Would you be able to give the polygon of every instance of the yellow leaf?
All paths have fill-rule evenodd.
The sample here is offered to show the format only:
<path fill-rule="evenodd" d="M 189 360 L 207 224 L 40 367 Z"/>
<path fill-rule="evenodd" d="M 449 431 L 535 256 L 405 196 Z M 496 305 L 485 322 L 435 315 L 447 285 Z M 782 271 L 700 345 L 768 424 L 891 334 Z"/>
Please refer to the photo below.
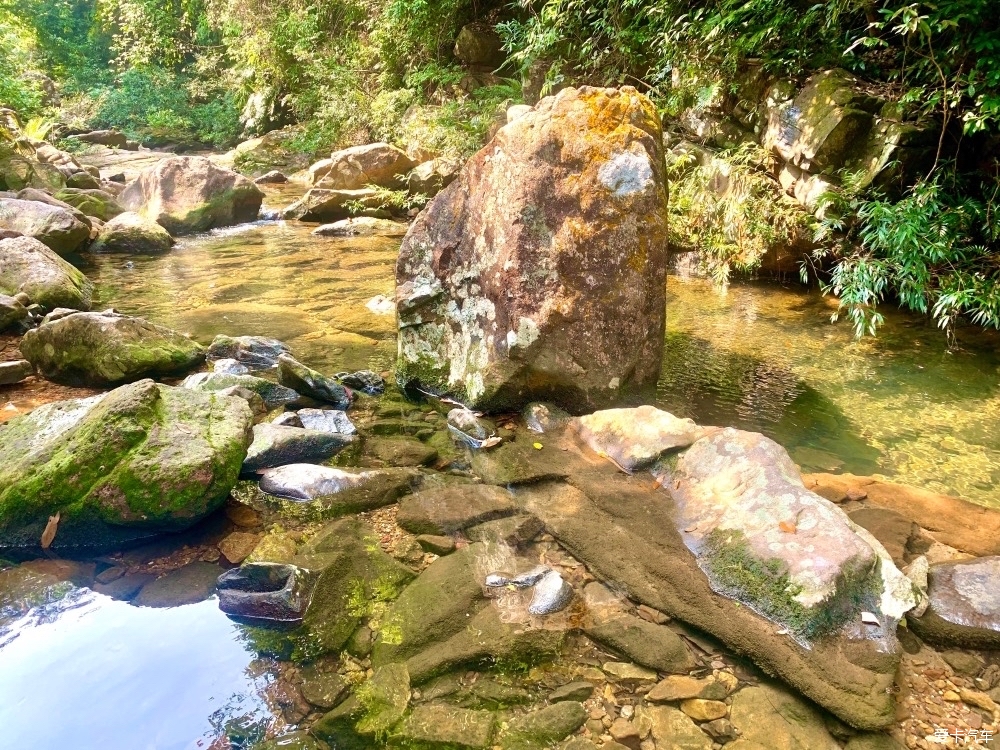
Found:
<path fill-rule="evenodd" d="M 543 448 L 543 444 L 539 443 L 540 442 L 535 442 L 534 444 L 533 442 L 533 447 L 538 450 L 540 450 Z"/>

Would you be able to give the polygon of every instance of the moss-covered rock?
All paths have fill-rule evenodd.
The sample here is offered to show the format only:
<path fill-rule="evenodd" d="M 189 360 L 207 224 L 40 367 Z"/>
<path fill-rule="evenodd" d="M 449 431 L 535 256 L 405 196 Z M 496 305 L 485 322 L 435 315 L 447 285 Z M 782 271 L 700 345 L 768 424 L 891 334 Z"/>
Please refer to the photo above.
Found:
<path fill-rule="evenodd" d="M 426 750 L 450 750 L 462 748 L 485 748 L 490 746 L 496 722 L 496 716 L 491 711 L 473 710 L 442 704 L 427 704 L 416 707 L 394 733 L 393 740 L 404 746 L 422 748 Z"/>
<path fill-rule="evenodd" d="M 91 252 L 141 254 L 161 254 L 170 250 L 174 243 L 173 238 L 160 225 L 133 212 L 124 212 L 107 221 L 101 229 L 97 239 L 90 247 Z"/>
<path fill-rule="evenodd" d="M 119 202 L 127 211 L 134 211 L 160 224 L 172 235 L 176 236 L 256 220 L 264 194 L 249 180 L 241 175 L 218 166 L 205 157 L 183 157 L 177 156 L 161 160 L 141 173 L 119 197 Z"/>
<path fill-rule="evenodd" d="M 401 664 L 390 664 L 376 669 L 370 679 L 356 688 L 353 696 L 318 721 L 311 730 L 314 735 L 332 744 L 339 750 L 358 750 L 375 747 L 374 737 L 383 737 L 400 721 L 408 706 L 410 694 L 410 682 L 405 666 Z"/>
<path fill-rule="evenodd" d="M 51 549 L 69 551 L 107 549 L 137 539 L 186 528 L 223 504 L 235 483 L 249 442 L 252 416 L 244 400 L 196 393 L 143 380 L 98 397 L 47 404 L 0 427 L 0 546 L 37 549 L 47 524 L 58 515 Z"/>
<path fill-rule="evenodd" d="M 222 391 L 235 387 L 244 388 L 260 396 L 266 407 L 270 409 L 299 400 L 300 396 L 296 391 L 266 379 L 251 375 L 238 375 L 215 372 L 199 372 L 190 376 L 183 381 L 181 386 L 188 389 L 210 392 Z"/>
<path fill-rule="evenodd" d="M 81 272 L 39 241 L 28 237 L 0 238 L 0 293 L 15 295 L 24 292 L 32 302 L 48 310 L 60 307 L 83 310 L 88 310 L 91 304 L 92 284 Z"/>
<path fill-rule="evenodd" d="M 197 343 L 176 331 L 150 323 L 142 318 L 120 315 L 113 312 L 80 312 L 52 319 L 26 334 L 21 345 L 22 354 L 49 380 L 75 385 L 105 386 L 134 381 L 144 377 L 178 374 L 194 367 L 204 359 L 204 349 Z"/>
<path fill-rule="evenodd" d="M 563 739 L 583 725 L 587 718 L 587 713 L 582 703 L 571 701 L 562 701 L 513 719 L 500 739 L 500 744 L 503 750 L 541 750 Z"/>
<path fill-rule="evenodd" d="M 56 194 L 56 198 L 76 208 L 88 216 L 95 217 L 104 222 L 109 221 L 125 212 L 123 208 L 112 194 L 100 189 L 91 188 L 67 187 Z"/>

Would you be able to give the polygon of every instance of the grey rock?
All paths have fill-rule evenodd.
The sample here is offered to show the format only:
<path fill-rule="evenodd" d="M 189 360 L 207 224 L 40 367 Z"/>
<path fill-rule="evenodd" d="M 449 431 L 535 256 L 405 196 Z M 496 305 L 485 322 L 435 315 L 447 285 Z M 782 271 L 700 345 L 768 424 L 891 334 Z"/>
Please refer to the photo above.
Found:
<path fill-rule="evenodd" d="M 207 600 L 215 591 L 220 568 L 216 565 L 202 562 L 194 562 L 173 571 L 145 585 L 132 601 L 136 606 L 159 607 L 175 607 Z"/>
<path fill-rule="evenodd" d="M 624 613 L 605 622 L 586 627 L 584 631 L 590 638 L 624 655 L 638 664 L 658 671 L 676 674 L 686 673 L 697 664 L 682 639 L 671 629 L 663 625 L 654 624 L 632 615 Z"/>
<path fill-rule="evenodd" d="M 992 556 L 930 566 L 929 574 L 929 607 L 921 618 L 907 618 L 911 628 L 922 638 L 935 644 L 984 649 L 1000 649 L 1000 557 Z"/>
<path fill-rule="evenodd" d="M 252 180 L 256 184 L 282 184 L 288 182 L 288 178 L 281 172 L 277 170 L 272 170 Z"/>
<path fill-rule="evenodd" d="M 411 490 L 416 475 L 411 471 L 404 469 L 346 470 L 311 464 L 292 464 L 263 471 L 259 486 L 261 490 L 278 498 L 284 498 L 296 504 L 307 504 L 322 516 L 333 516 L 373 509 L 390 504 Z"/>
<path fill-rule="evenodd" d="M 344 237 L 367 236 L 403 237 L 406 233 L 409 226 L 404 222 L 361 216 L 363 217 L 354 217 L 319 226 L 311 233 L 318 236 Z"/>
<path fill-rule="evenodd" d="M 358 431 L 344 411 L 332 409 L 323 409 L 303 408 L 298 411 L 297 415 L 302 426 L 307 429 L 343 435 L 355 435 Z"/>
<path fill-rule="evenodd" d="M 583 702 L 592 696 L 594 692 L 595 686 L 588 682 L 579 681 L 566 684 L 554 690 L 549 696 L 549 701 L 553 703 L 567 700 Z"/>
<path fill-rule="evenodd" d="M 528 610 L 529 614 L 538 616 L 556 613 L 566 608 L 573 599 L 573 589 L 562 577 L 557 571 L 550 570 L 534 585 L 532 598 L 529 604 Z"/>
<path fill-rule="evenodd" d="M 252 371 L 271 369 L 277 367 L 278 357 L 289 352 L 288 348 L 283 342 L 270 338 L 254 336 L 244 336 L 232 337 L 220 334 L 214 338 L 207 352 L 207 360 L 212 361 L 226 359 L 233 359 L 247 367 Z"/>
<path fill-rule="evenodd" d="M 349 388 L 360 391 L 372 396 L 377 396 L 383 394 L 385 390 L 385 381 L 379 374 L 369 370 L 362 370 L 350 373 L 338 373 L 336 378 L 343 385 Z"/>
<path fill-rule="evenodd" d="M 38 240 L 58 254 L 64 255 L 79 249 L 83 243 L 89 239 L 90 227 L 79 220 L 70 212 L 64 209 L 45 203 L 15 199 L 0 199 L 0 227 L 18 232 L 25 236 Z"/>
<path fill-rule="evenodd" d="M 280 622 L 302 621 L 309 602 L 313 582 L 307 573 L 293 565 L 263 562 L 251 562 L 227 571 L 218 577 L 217 588 L 220 609 L 227 614 L 257 620 Z"/>
<path fill-rule="evenodd" d="M 571 418 L 570 414 L 556 406 L 540 402 L 532 402 L 525 406 L 522 416 L 529 430 L 540 433 L 545 433 L 558 428 L 568 423 Z"/>
<path fill-rule="evenodd" d="M 250 373 L 250 369 L 245 365 L 232 358 L 216 359 L 212 364 L 213 368 L 213 372 L 222 374 L 235 375 L 245 375 Z"/>
<path fill-rule="evenodd" d="M 18 383 L 30 376 L 34 374 L 34 368 L 31 363 L 25 360 L 10 361 L 0 362 L 0 385 L 10 385 Z"/>
<path fill-rule="evenodd" d="M 60 307 L 68 307 L 80 310 L 88 310 L 91 304 L 92 284 L 81 272 L 39 241 L 29 237 L 0 238 L 0 293 L 16 296 L 20 293 L 26 294 L 32 303 L 36 303 L 49 310 Z"/>
<path fill-rule="evenodd" d="M 216 373 L 195 373 L 184 380 L 180 385 L 184 388 L 209 392 L 219 392 L 232 387 L 243 387 L 258 394 L 269 409 L 298 401 L 300 397 L 298 393 L 291 389 L 265 379 L 250 375 L 231 375 Z"/>
<path fill-rule="evenodd" d="M 299 464 L 312 461 L 320 461 L 330 458 L 351 442 L 351 438 L 336 433 L 264 423 L 256 425 L 253 430 L 254 437 L 243 464 L 242 473 L 252 473 L 289 464 Z"/>
<path fill-rule="evenodd" d="M 278 358 L 278 379 L 281 384 L 293 389 L 302 394 L 331 404 L 342 409 L 349 407 L 352 399 L 351 392 L 335 380 L 327 377 L 316 371 L 300 363 L 287 354 L 281 354 Z"/>

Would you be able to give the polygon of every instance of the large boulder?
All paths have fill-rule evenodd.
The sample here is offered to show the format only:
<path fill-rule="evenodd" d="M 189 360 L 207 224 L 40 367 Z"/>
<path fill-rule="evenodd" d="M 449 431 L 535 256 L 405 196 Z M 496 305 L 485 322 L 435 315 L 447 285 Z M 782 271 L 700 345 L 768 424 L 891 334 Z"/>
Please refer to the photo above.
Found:
<path fill-rule="evenodd" d="M 21 344 L 21 351 L 43 377 L 57 382 L 95 386 L 115 385 L 151 376 L 179 374 L 194 367 L 204 359 L 204 348 L 180 333 L 151 323 L 141 318 L 121 315 L 111 311 L 74 313 L 43 322 L 39 327 L 26 333 Z"/>
<path fill-rule="evenodd" d="M 322 160 L 311 166 L 309 170 L 311 184 L 317 187 L 338 190 L 355 190 L 374 185 L 390 188 L 399 188 L 403 186 L 400 178 L 416 165 L 401 149 L 386 143 L 376 143 L 344 149 L 333 153 L 329 159 Z"/>
<path fill-rule="evenodd" d="M 928 576 L 929 607 L 921 618 L 907 618 L 913 629 L 924 639 L 940 645 L 987 649 L 1000 649 L 1000 557 L 992 556 L 983 558 L 940 564 L 931 567 Z"/>
<path fill-rule="evenodd" d="M 69 211 L 76 219 L 90 227 L 91 223 L 90 218 L 76 207 L 45 192 L 34 188 L 25 188 L 17 193 L 16 196 L 19 200 L 40 202 Z"/>
<path fill-rule="evenodd" d="M 170 250 L 174 243 L 173 239 L 165 229 L 157 223 L 135 212 L 125 212 L 107 221 L 101 229 L 95 242 L 91 245 L 90 250 L 96 252 L 142 254 L 161 254 Z"/>
<path fill-rule="evenodd" d="M 192 392 L 144 380 L 92 398 L 47 404 L 0 427 L 0 545 L 9 548 L 38 548 L 44 531 L 55 532 L 52 550 L 76 551 L 106 549 L 159 533 L 186 528 L 223 504 L 236 482 L 250 438 L 252 415 L 244 400 Z"/>
<path fill-rule="evenodd" d="M 40 202 L 15 199 L 0 199 L 0 228 L 10 229 L 38 240 L 61 255 L 76 251 L 90 236 L 90 227 L 75 217 L 71 212 L 59 207 Z"/>
<path fill-rule="evenodd" d="M 461 29 L 456 39 L 454 50 L 455 55 L 464 65 L 473 66 L 495 68 L 500 66 L 505 62 L 506 56 L 504 52 L 502 39 L 495 29 L 487 23 L 475 22 L 466 25 Z"/>
<path fill-rule="evenodd" d="M 92 284 L 80 271 L 39 241 L 29 237 L 0 238 L 0 293 L 11 295 L 25 293 L 32 302 L 49 310 L 61 307 L 84 310 L 88 310 L 91 304 Z"/>
<path fill-rule="evenodd" d="M 282 218 L 309 221 L 333 221 L 348 218 L 354 214 L 356 208 L 376 210 L 382 207 L 383 199 L 377 190 L 366 188 L 350 190 L 337 190 L 322 188 L 311 188 L 300 198 L 282 210 Z"/>
<path fill-rule="evenodd" d="M 61 201 L 73 206 L 86 215 L 95 217 L 102 221 L 106 222 L 123 213 L 124 210 L 115 196 L 104 190 L 96 188 L 86 188 L 68 187 L 56 193 L 56 198 Z"/>
<path fill-rule="evenodd" d="M 120 194 L 119 201 L 126 210 L 133 211 L 157 222 L 173 235 L 181 235 L 256 220 L 264 194 L 249 179 L 230 170 L 218 166 L 205 157 L 178 157 L 166 158 L 146 169 Z"/>
<path fill-rule="evenodd" d="M 458 178 L 435 198 L 413 224 L 402 245 L 397 266 L 396 302 L 399 330 L 399 377 L 438 391 L 449 391 L 473 408 L 493 410 L 513 408 L 540 397 L 580 411 L 654 384 L 659 376 L 663 345 L 667 230 L 665 172 L 660 122 L 651 102 L 632 88 L 604 89 L 566 89 L 540 102 L 534 110 L 501 129 L 495 138 L 466 164 Z"/>

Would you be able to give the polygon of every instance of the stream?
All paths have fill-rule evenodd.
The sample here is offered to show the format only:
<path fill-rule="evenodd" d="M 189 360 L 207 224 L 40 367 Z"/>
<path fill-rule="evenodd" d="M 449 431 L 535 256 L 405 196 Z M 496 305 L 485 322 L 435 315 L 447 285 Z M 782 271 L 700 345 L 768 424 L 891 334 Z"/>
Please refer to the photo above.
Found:
<path fill-rule="evenodd" d="M 659 407 L 705 424 L 730 425 L 765 433 L 784 445 L 804 470 L 875 474 L 1000 508 L 1000 470 L 1000 338 L 972 330 L 962 331 L 962 348 L 949 353 L 942 333 L 919 319 L 888 311 L 879 338 L 855 342 L 846 322 L 830 325 L 831 301 L 817 293 L 771 283 L 738 283 L 720 291 L 704 280 L 671 278 L 668 285 L 668 318 L 664 363 L 655 401 Z M 88 750 L 206 750 L 251 747 L 257 729 L 280 714 L 269 694 L 275 662 L 260 659 L 245 629 L 222 615 L 214 598 L 167 607 L 137 606 L 91 591 L 92 569 L 80 586 L 55 584 L 52 575 L 18 576 L 20 588 L 0 585 L 0 729 L 3 747 Z M 312 237 L 312 225 L 266 220 L 183 239 L 163 257 L 87 256 L 81 265 L 97 288 L 94 309 L 115 308 L 188 333 L 206 345 L 216 334 L 269 336 L 284 340 L 301 361 L 325 373 L 357 369 L 390 370 L 395 356 L 395 316 L 366 306 L 377 295 L 392 297 L 398 239 Z M 199 530 L 160 543 L 160 554 L 184 553 Z M 275 209 L 295 198 L 296 188 L 268 189 L 265 208 Z M 23 566 L 0 572 L 3 577 L 28 570 Z M 232 739 L 244 728 L 245 744 Z"/>

